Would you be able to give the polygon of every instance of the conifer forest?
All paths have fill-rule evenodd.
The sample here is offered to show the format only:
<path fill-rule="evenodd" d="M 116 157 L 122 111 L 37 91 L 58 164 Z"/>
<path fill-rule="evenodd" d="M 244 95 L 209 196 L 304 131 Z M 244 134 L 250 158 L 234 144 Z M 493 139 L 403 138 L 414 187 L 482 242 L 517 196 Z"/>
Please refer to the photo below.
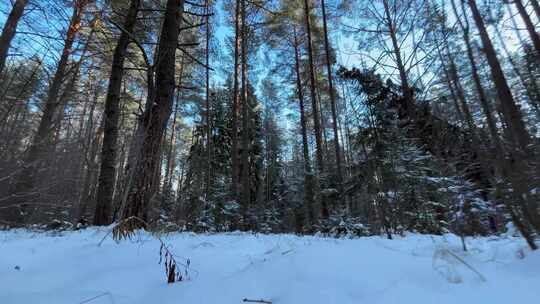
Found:
<path fill-rule="evenodd" d="M 160 244 L 168 282 L 200 280 L 202 294 L 206 260 L 196 276 L 190 266 L 187 249 L 173 248 L 163 234 L 197 237 L 205 250 L 222 240 L 249 242 L 254 234 L 272 241 L 275 237 L 342 241 L 352 259 L 362 259 L 362 243 L 376 239 L 388 246 L 415 246 L 443 238 L 457 243 L 450 249 L 433 248 L 428 260 L 452 259 L 463 268 L 459 281 L 489 279 L 491 269 L 473 263 L 474 246 L 502 246 L 508 239 L 515 243 L 505 259 L 525 261 L 538 270 L 540 238 L 540 1 L 529 0 L 0 0 L 0 298 L 10 303 L 161 303 L 155 298 L 128 300 L 91 293 L 72 298 L 20 298 L 15 291 L 3 291 L 2 273 L 13 272 L 14 262 L 2 261 L 3 252 L 19 253 L 7 240 L 57 232 L 69 238 L 90 231 L 103 233 L 94 242 L 112 245 L 109 239 L 134 241 L 143 235 Z M 336 298 L 282 297 L 265 294 L 270 288 L 251 294 L 247 282 L 239 299 L 188 297 L 190 291 L 174 290 L 187 298 L 177 303 L 363 303 L 361 296 L 342 297 L 338 289 L 327 292 Z M 540 275 L 523 272 L 517 276 L 538 286 Z M 300 249 L 281 249 L 281 259 L 300 253 Z M 488 301 L 470 299 L 461 303 L 508 303 L 499 298 Z M 410 303 L 387 297 L 379 303 Z M 454 271 L 443 276 L 454 284 Z M 366 250 L 377 261 L 378 251 Z M 26 269 L 18 264 L 17 276 Z M 434 303 L 424 298 L 414 303 Z M 110 249 L 103 256 L 119 254 Z M 263 271 L 253 277 L 269 276 Z"/>

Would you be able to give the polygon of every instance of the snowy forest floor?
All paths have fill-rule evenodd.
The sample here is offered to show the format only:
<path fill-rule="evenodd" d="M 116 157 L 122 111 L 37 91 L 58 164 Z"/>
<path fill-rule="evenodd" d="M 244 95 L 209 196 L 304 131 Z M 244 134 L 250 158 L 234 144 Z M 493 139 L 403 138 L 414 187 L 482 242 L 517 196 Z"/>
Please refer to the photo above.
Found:
<path fill-rule="evenodd" d="M 380 237 L 368 237 L 356 239 L 337 239 L 318 237 L 302 237 L 291 235 L 268 235 L 241 233 L 213 234 L 174 233 L 162 237 L 176 257 L 177 263 L 190 261 L 187 280 L 167 285 L 163 264 L 159 265 L 160 242 L 147 232 L 139 232 L 135 238 L 117 243 L 109 236 L 105 237 L 111 227 L 59 233 L 16 230 L 0 232 L 0 304 L 35 304 L 39 303 L 64 304 L 144 303 L 213 304 L 242 303 L 244 298 L 270 301 L 275 304 L 324 303 L 454 303 L 532 303 L 538 298 L 540 282 L 540 252 L 531 252 L 520 238 L 509 236 L 467 239 L 468 252 L 462 252 L 460 239 L 454 235 L 434 236 L 411 234 L 391 240 Z"/>

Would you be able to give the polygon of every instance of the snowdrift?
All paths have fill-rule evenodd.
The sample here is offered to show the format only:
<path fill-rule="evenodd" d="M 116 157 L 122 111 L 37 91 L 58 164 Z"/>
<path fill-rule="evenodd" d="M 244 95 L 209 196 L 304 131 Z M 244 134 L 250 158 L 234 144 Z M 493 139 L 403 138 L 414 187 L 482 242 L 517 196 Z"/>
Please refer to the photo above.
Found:
<path fill-rule="evenodd" d="M 95 304 L 113 303 L 117 304 L 158 303 L 192 304 L 196 303 L 215 304 L 242 303 L 243 299 L 263 300 L 278 304 L 383 303 L 487 303 L 533 303 L 538 299 L 540 282 L 540 253 L 529 251 L 521 239 L 510 236 L 467 239 L 468 252 L 462 252 L 460 239 L 453 235 L 433 236 L 410 234 L 391 241 L 377 236 L 357 239 L 335 239 L 312 236 L 308 237 L 238 233 L 207 235 L 178 233 L 162 236 L 178 262 L 183 263 L 184 281 L 167 285 L 163 265 L 159 263 L 160 242 L 149 233 L 139 232 L 134 239 L 117 243 L 108 236 L 109 228 L 57 233 L 32 232 L 19 230 L 0 232 L 0 304 L 35 304 L 39 303 L 68 304 L 88 303 Z"/>

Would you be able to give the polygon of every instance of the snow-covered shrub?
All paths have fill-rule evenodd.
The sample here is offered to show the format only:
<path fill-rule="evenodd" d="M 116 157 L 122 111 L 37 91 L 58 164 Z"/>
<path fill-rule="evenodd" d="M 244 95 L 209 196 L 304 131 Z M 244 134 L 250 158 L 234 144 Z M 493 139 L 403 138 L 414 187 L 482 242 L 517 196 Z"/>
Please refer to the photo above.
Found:
<path fill-rule="evenodd" d="M 366 236 L 370 235 L 369 228 L 362 224 L 358 218 L 347 217 L 341 220 L 341 222 L 337 225 L 333 225 L 329 232 L 330 236 L 336 237 L 341 238 L 339 237 L 352 238 Z"/>

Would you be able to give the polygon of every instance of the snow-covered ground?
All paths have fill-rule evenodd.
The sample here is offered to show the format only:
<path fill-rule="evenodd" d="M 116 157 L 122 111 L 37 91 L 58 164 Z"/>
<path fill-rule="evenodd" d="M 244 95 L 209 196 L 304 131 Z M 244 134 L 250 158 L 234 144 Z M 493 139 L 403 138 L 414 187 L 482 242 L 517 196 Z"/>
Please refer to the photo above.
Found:
<path fill-rule="evenodd" d="M 241 303 L 244 298 L 270 301 L 275 304 L 386 303 L 471 303 L 484 304 L 534 303 L 540 294 L 540 252 L 530 252 L 521 239 L 510 237 L 468 239 L 469 252 L 463 253 L 459 238 L 451 235 L 442 236 L 424 236 L 411 234 L 391 241 L 377 236 L 358 239 L 336 239 L 287 235 L 259 235 L 239 233 L 208 235 L 198 235 L 187 233 L 171 234 L 163 238 L 177 257 L 179 263 L 190 259 L 189 279 L 182 282 L 167 285 L 163 265 L 159 265 L 160 242 L 147 233 L 141 233 L 131 241 L 114 242 L 109 235 L 99 247 L 98 245 L 110 228 L 67 232 L 57 235 L 42 232 L 14 231 L 0 232 L 0 304 L 35 304 L 39 303 L 64 304 L 142 303 L 215 304 Z"/>

